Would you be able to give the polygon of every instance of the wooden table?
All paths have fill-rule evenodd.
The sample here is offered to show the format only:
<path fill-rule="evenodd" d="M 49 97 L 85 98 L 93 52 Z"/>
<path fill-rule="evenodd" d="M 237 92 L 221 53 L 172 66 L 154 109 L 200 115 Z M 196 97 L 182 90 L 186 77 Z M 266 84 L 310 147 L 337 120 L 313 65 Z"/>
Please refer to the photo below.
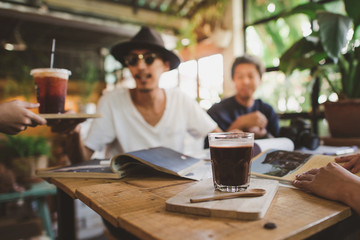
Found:
<path fill-rule="evenodd" d="M 351 208 L 340 203 L 323 199 L 309 194 L 296 189 L 280 186 L 278 191 L 267 213 L 263 219 L 252 221 L 245 221 L 223 218 L 213 218 L 169 212 L 165 210 L 165 201 L 169 198 L 188 187 L 196 182 L 170 177 L 145 177 L 141 178 L 127 178 L 120 180 L 55 178 L 48 180 L 57 186 L 60 195 L 59 224 L 59 239 L 75 239 L 73 215 L 72 199 L 78 198 L 88 206 L 112 224 L 122 228 L 142 239 L 197 239 L 302 239 L 307 238 L 327 228 L 352 216 Z M 277 225 L 276 229 L 268 230 L 264 228 L 264 224 L 271 221 Z M 360 226 L 358 221 L 355 226 Z"/>

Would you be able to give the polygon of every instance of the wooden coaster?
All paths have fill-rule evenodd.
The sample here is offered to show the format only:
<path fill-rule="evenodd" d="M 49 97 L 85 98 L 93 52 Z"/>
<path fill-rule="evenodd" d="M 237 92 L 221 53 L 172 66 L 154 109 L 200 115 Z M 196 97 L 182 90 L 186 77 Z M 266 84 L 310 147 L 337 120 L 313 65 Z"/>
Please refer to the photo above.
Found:
<path fill-rule="evenodd" d="M 221 217 L 248 220 L 256 220 L 264 217 L 278 189 L 279 184 L 277 180 L 257 179 L 251 179 L 249 189 L 261 188 L 266 190 L 266 192 L 263 196 L 255 197 L 243 197 L 219 200 L 205 202 L 193 203 L 190 202 L 190 198 L 193 198 L 203 196 L 208 196 L 222 194 L 228 194 L 215 191 L 214 188 L 212 178 L 209 178 L 198 182 L 182 192 L 179 193 L 166 201 L 166 210 L 176 212 L 199 215 L 211 217 Z"/>

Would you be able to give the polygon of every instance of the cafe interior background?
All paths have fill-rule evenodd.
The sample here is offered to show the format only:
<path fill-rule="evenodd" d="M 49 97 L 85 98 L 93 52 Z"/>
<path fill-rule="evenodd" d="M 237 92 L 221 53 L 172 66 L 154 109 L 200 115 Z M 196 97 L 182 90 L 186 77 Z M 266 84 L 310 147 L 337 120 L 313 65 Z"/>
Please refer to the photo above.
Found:
<path fill-rule="evenodd" d="M 325 9 L 345 14 L 344 2 L 339 0 L 155 0 L 9 0 L 0 2 L 0 102 L 16 99 L 37 102 L 33 80 L 29 73 L 31 69 L 49 67 L 52 39 L 56 39 L 54 67 L 68 69 L 72 72 L 68 84 L 68 94 L 66 100 L 66 108 L 81 113 L 95 113 L 98 99 L 104 92 L 123 87 L 133 87 L 134 83 L 130 73 L 109 54 L 109 48 L 119 42 L 127 40 L 137 32 L 142 24 L 153 27 L 162 33 L 167 48 L 175 50 L 183 60 L 179 68 L 165 74 L 172 75 L 172 81 L 160 81 L 161 87 L 168 88 L 178 87 L 195 100 L 206 110 L 223 98 L 234 94 L 230 72 L 231 65 L 234 58 L 246 52 L 258 56 L 265 64 L 267 69 L 256 95 L 273 106 L 281 118 L 281 126 L 287 126 L 292 118 L 301 117 L 312 123 L 313 131 L 320 136 L 328 136 L 329 132 L 321 104 L 328 100 L 336 101 L 338 97 L 324 80 L 314 93 L 314 81 L 309 70 L 297 71 L 287 74 L 279 70 L 280 59 L 283 53 L 299 39 L 312 34 L 317 28 L 316 22 L 312 21 L 306 13 L 283 14 L 301 5 L 312 3 L 322 4 Z M 28 129 L 9 141 L 21 148 L 37 145 L 28 142 L 34 142 L 39 144 L 37 155 L 47 155 L 46 166 L 67 162 L 62 153 L 63 139 L 53 133 L 45 125 Z M 78 203 L 77 207 L 78 239 L 89 239 L 102 233 L 101 222 L 97 215 Z M 1 134 L 2 146 L 0 161 L 9 156 L 3 146 L 11 147 L 7 136 Z M 191 154 L 192 146 L 202 143 L 189 138 L 186 152 Z M 27 157 L 32 151 L 27 149 L 15 157 Z M 52 210 L 53 227 L 56 232 L 56 212 Z M 54 200 L 49 196 L 48 203 L 53 210 Z M 1 215 L 7 213 L 2 205 Z"/>

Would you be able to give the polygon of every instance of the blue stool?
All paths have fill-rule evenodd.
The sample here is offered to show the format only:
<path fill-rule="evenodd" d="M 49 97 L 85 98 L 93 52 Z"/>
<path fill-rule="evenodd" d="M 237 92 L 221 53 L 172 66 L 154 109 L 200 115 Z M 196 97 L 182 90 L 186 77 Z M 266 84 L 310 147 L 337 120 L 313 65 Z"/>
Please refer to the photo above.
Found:
<path fill-rule="evenodd" d="M 55 186 L 45 181 L 33 184 L 32 184 L 30 189 L 23 192 L 17 192 L 0 194 L 0 203 L 5 203 L 9 202 L 16 201 L 27 198 L 31 198 L 36 206 L 37 213 L 42 220 L 43 227 L 46 231 L 47 235 L 53 240 L 55 240 L 54 232 L 53 232 L 51 220 L 49 210 L 46 201 L 46 197 L 50 195 L 55 195 L 57 191 Z"/>

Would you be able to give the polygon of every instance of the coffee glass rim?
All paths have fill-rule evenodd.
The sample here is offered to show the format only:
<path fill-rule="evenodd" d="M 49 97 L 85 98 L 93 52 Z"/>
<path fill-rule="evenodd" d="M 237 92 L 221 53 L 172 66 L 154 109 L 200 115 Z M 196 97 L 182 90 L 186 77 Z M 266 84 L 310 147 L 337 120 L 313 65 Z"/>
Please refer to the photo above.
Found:
<path fill-rule="evenodd" d="M 214 133 L 208 133 L 208 136 L 211 137 L 216 136 L 214 137 L 224 136 L 224 138 L 230 138 L 230 136 L 239 137 L 254 138 L 254 133 L 248 132 L 218 132 Z"/>
<path fill-rule="evenodd" d="M 71 75 L 71 71 L 67 69 L 63 68 L 35 68 L 30 71 L 30 75 L 33 75 L 39 72 L 43 72 L 60 73 L 67 74 L 69 76 Z"/>

